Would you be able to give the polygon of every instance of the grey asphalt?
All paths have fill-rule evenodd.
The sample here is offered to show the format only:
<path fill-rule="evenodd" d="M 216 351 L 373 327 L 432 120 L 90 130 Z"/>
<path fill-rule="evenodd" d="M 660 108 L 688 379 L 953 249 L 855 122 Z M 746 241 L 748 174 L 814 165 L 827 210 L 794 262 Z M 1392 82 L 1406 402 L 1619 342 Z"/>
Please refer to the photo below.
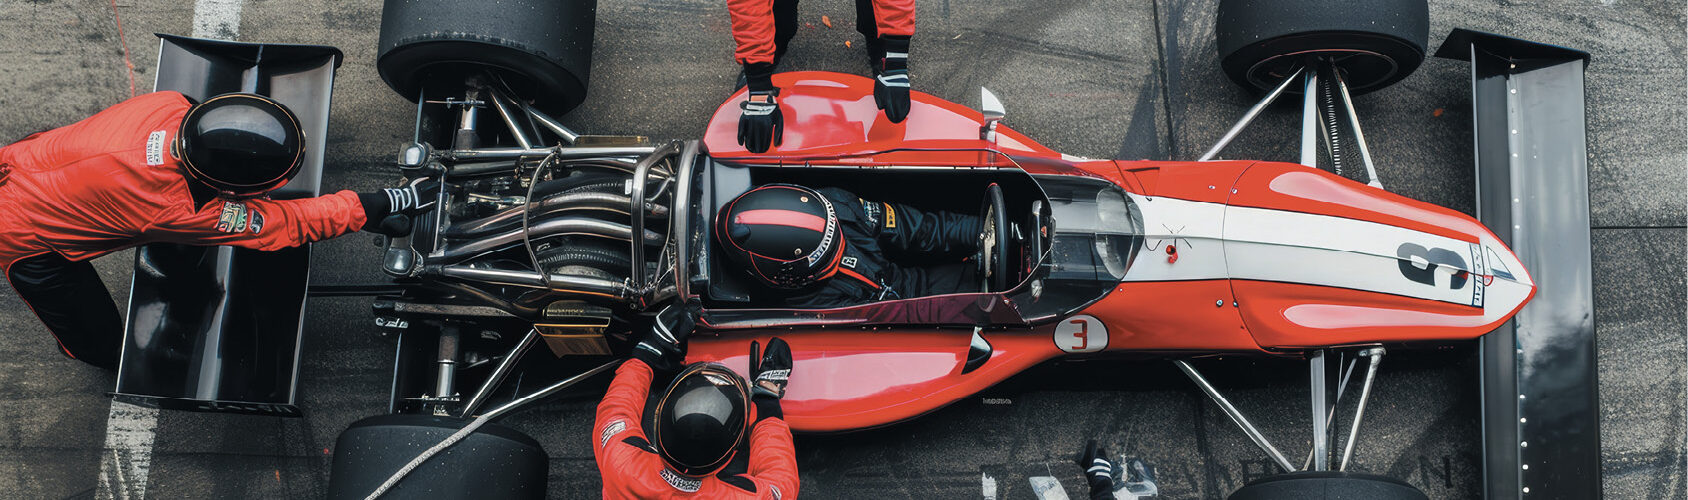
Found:
<path fill-rule="evenodd" d="M 1604 486 L 1611 498 L 1684 498 L 1685 356 L 1685 221 L 1688 217 L 1688 95 L 1683 52 L 1688 33 L 1680 0 L 1431 2 L 1431 47 L 1454 26 L 1519 36 L 1590 51 L 1587 98 Z M 1212 39 L 1214 1 L 1149 0 L 921 1 L 912 67 L 916 89 L 972 106 L 979 86 L 991 88 L 1008 106 L 1007 124 L 1067 154 L 1102 158 L 1194 159 L 1254 100 L 1219 75 Z M 1165 361 L 1042 365 L 983 394 L 908 423 L 846 435 L 798 437 L 804 495 L 822 497 L 979 498 L 983 476 L 996 479 L 998 498 L 1029 498 L 1028 476 L 1055 475 L 1075 497 L 1083 492 L 1070 455 L 1090 437 L 1116 453 L 1141 457 L 1157 467 L 1163 498 L 1218 498 L 1272 469 L 1258 450 Z M 163 412 L 158 424 L 147 492 L 157 498 L 321 497 L 325 492 L 334 437 L 351 422 L 384 410 L 392 346 L 374 335 L 367 299 L 311 299 L 299 395 L 306 419 Z M 195 2 L 184 0 L 0 1 L 0 143 L 80 119 L 130 95 L 125 51 L 138 91 L 150 90 L 158 44 L 152 32 L 188 34 Z M 577 131 L 694 139 L 737 75 L 722 0 L 604 1 L 600 5 L 588 103 L 562 118 Z M 113 376 L 57 355 L 51 337 L 9 288 L 0 289 L 0 497 L 38 498 L 94 497 Z M 1393 353 L 1384 364 L 1353 469 L 1404 478 L 1436 498 L 1472 498 L 1481 482 L 1476 372 L 1469 345 L 1442 351 Z M 325 189 L 371 189 L 391 183 L 393 153 L 408 136 L 413 107 L 381 84 L 374 67 L 379 1 L 246 1 L 237 39 L 336 45 L 346 52 L 333 100 Z M 1469 213 L 1473 208 L 1468 70 L 1463 63 L 1431 59 L 1409 79 L 1357 101 L 1382 178 L 1392 191 Z M 1198 363 L 1276 444 L 1298 458 L 1308 447 L 1303 364 L 1288 361 L 1224 359 Z M 575 397 L 546 404 L 507 420 L 538 439 L 552 456 L 550 494 L 559 498 L 595 498 L 599 483 L 588 443 L 592 401 Z M 865 73 L 850 1 L 809 0 L 801 6 L 803 24 L 783 68 Z M 353 235 L 315 247 L 313 277 L 318 284 L 378 281 L 376 250 L 365 235 Z M 1263 118 L 1223 156 L 1294 161 L 1294 115 L 1281 108 Z M 124 252 L 95 261 L 120 304 L 125 300 L 132 254 Z"/>

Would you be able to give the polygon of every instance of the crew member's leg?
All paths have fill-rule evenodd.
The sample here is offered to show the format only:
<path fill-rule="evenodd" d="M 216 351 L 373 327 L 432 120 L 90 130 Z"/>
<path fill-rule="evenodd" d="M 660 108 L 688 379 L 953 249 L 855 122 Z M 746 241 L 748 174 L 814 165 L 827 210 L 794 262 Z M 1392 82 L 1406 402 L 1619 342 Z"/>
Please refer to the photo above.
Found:
<path fill-rule="evenodd" d="M 121 316 L 109 293 L 90 262 L 72 262 L 55 253 L 47 253 L 18 260 L 7 269 L 7 277 L 13 287 L 55 337 L 62 352 L 69 357 L 103 368 L 113 369 L 117 366 L 121 350 L 123 327 Z"/>
<path fill-rule="evenodd" d="M 881 70 L 881 66 L 884 55 L 884 44 L 879 38 L 876 19 L 873 8 L 873 0 L 856 0 L 856 30 L 865 37 L 865 48 L 872 75 L 878 75 Z"/>
<path fill-rule="evenodd" d="M 776 67 L 788 48 L 790 40 L 795 36 L 798 24 L 798 0 L 773 0 L 773 11 L 775 30 L 775 62 Z"/>

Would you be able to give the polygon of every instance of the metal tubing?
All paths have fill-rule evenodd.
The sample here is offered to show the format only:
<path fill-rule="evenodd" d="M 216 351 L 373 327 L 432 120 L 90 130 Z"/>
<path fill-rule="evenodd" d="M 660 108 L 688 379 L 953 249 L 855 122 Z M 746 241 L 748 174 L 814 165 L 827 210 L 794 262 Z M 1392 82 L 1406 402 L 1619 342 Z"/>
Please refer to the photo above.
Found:
<path fill-rule="evenodd" d="M 1329 410 L 1327 399 L 1327 382 L 1325 374 L 1325 350 L 1314 350 L 1309 362 L 1310 397 L 1313 433 L 1312 445 L 1313 451 L 1313 462 L 1310 470 L 1319 471 L 1329 470 L 1329 436 L 1326 417 Z"/>
<path fill-rule="evenodd" d="M 534 141 L 529 138 L 524 129 L 516 121 L 515 111 L 511 109 L 512 105 L 508 103 L 506 98 L 498 90 L 493 89 L 490 93 L 494 108 L 510 132 L 513 139 L 524 149 L 530 149 L 534 147 Z"/>
<path fill-rule="evenodd" d="M 1295 78 L 1303 73 L 1304 68 L 1298 68 L 1266 96 L 1247 111 L 1242 118 L 1227 131 L 1222 138 L 1196 161 L 1207 161 L 1212 159 L 1248 125 L 1259 113 L 1276 100 Z"/>
<path fill-rule="evenodd" d="M 542 126 L 550 130 L 565 142 L 572 144 L 578 139 L 579 135 L 556 120 L 545 114 L 528 106 L 522 106 L 525 112 Z"/>
<path fill-rule="evenodd" d="M 543 289 L 562 294 L 599 297 L 623 300 L 633 296 L 633 292 L 625 283 L 589 277 L 563 274 L 551 274 L 543 276 L 535 272 L 471 268 L 460 266 L 442 266 L 438 271 L 440 276 L 465 281 Z"/>
<path fill-rule="evenodd" d="M 645 212 L 644 214 L 646 176 L 655 163 L 678 152 L 678 142 L 669 142 L 639 161 L 634 170 L 629 194 L 630 234 L 643 234 L 645 230 L 644 226 Z M 644 288 L 648 285 L 645 280 L 644 241 L 630 241 L 631 280 L 634 287 Z"/>
<path fill-rule="evenodd" d="M 1351 96 L 1341 75 L 1340 71 L 1333 71 L 1333 79 L 1339 91 L 1339 95 L 1346 109 L 1348 121 L 1353 131 L 1363 164 L 1366 169 L 1368 177 L 1368 185 L 1382 189 L 1383 187 L 1377 174 L 1367 146 L 1357 114 L 1353 107 Z"/>
<path fill-rule="evenodd" d="M 434 397 L 439 398 L 449 398 L 455 394 L 455 371 L 457 363 L 456 359 L 458 351 L 459 331 L 457 326 L 449 324 L 442 326 L 438 343 L 436 387 Z"/>
<path fill-rule="evenodd" d="M 1245 434 L 1266 452 L 1285 472 L 1295 472 L 1296 470 L 1283 454 L 1268 441 L 1247 418 L 1243 415 L 1202 376 L 1184 360 L 1174 360 L 1173 362 L 1181 370 L 1242 429 Z"/>
<path fill-rule="evenodd" d="M 518 398 L 475 417 L 491 420 L 529 403 L 540 400 L 578 383 L 586 379 L 615 367 L 621 363 L 622 359 L 614 359 L 592 369 L 559 382 L 529 395 Z"/>
<path fill-rule="evenodd" d="M 576 192 L 552 196 L 539 201 L 532 217 L 541 218 L 557 212 L 594 210 L 614 212 L 624 215 L 631 199 L 625 195 L 595 192 Z M 519 221 L 524 207 L 519 206 L 508 208 L 484 218 L 455 223 L 446 230 L 447 239 L 461 239 L 474 237 L 501 230 Z M 666 217 L 668 213 L 668 206 L 647 202 L 643 204 L 648 217 Z"/>
<path fill-rule="evenodd" d="M 632 234 L 629 226 L 582 216 L 563 216 L 552 219 L 548 219 L 532 225 L 530 234 L 534 238 L 540 238 L 556 235 L 585 235 L 601 237 L 624 241 L 632 241 Z M 519 228 L 491 236 L 475 239 L 461 245 L 445 248 L 437 255 L 446 262 L 454 262 L 491 252 L 523 240 L 523 231 Z M 661 235 L 647 230 L 642 234 L 645 243 L 659 243 L 662 239 Z"/>
<path fill-rule="evenodd" d="M 508 352 L 463 408 L 460 416 L 465 418 L 475 412 L 487 399 L 495 388 L 502 383 L 516 364 L 532 346 L 536 344 L 540 336 L 536 329 L 530 329 L 528 333 Z"/>
<path fill-rule="evenodd" d="M 1354 448 L 1359 426 L 1369 397 L 1369 393 L 1385 351 L 1382 347 L 1364 350 L 1361 355 L 1367 355 L 1371 358 L 1363 385 L 1358 406 L 1356 410 L 1339 466 L 1339 471 L 1345 471 L 1351 457 Z"/>
<path fill-rule="evenodd" d="M 558 159 L 588 158 L 610 156 L 633 156 L 649 154 L 654 151 L 655 147 L 643 146 L 635 147 L 574 147 L 540 148 L 499 147 L 467 149 L 455 149 L 445 153 L 447 158 L 454 161 L 475 160 L 511 159 L 527 156 L 545 156 L 556 152 Z"/>
<path fill-rule="evenodd" d="M 1311 168 L 1317 168 L 1317 139 L 1319 127 L 1316 100 L 1318 80 L 1316 71 L 1310 71 L 1305 74 L 1304 81 L 1302 120 L 1302 130 L 1300 150 L 1300 163 Z"/>

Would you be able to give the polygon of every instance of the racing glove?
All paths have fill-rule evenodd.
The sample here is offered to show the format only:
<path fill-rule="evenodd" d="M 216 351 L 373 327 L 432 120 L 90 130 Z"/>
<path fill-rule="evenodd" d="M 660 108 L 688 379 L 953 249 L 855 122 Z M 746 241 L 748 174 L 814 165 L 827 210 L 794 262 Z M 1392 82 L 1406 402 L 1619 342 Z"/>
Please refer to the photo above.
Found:
<path fill-rule="evenodd" d="M 1092 439 L 1088 443 L 1075 462 L 1084 470 L 1084 476 L 1090 489 L 1090 499 L 1113 498 L 1113 476 L 1115 472 L 1115 465 L 1107 459 L 1107 452 Z"/>
<path fill-rule="evenodd" d="M 645 363 L 655 371 L 669 373 L 675 372 L 683 365 L 685 341 L 695 329 L 695 321 L 683 306 L 669 305 L 657 313 L 651 329 L 634 348 L 631 356 Z"/>
<path fill-rule="evenodd" d="M 874 95 L 876 106 L 885 112 L 886 117 L 893 123 L 901 123 L 910 111 L 910 81 L 907 66 L 910 36 L 885 36 L 880 39 L 885 51 L 884 57 L 876 72 Z"/>
<path fill-rule="evenodd" d="M 750 347 L 750 370 L 752 385 L 752 399 L 757 408 L 757 421 L 766 418 L 783 418 L 778 402 L 784 395 L 793 364 L 792 357 L 789 346 L 783 339 L 775 337 L 769 341 L 766 351 L 759 352 L 759 344 L 753 340 Z"/>
<path fill-rule="evenodd" d="M 402 236 L 409 233 L 410 226 L 410 218 L 423 213 L 432 208 L 441 188 L 440 181 L 428 178 L 420 178 L 411 181 L 402 187 L 357 194 L 367 217 L 363 230 L 391 236 Z"/>
<path fill-rule="evenodd" d="M 773 65 L 768 63 L 744 65 L 744 73 L 749 92 L 746 101 L 742 102 L 737 141 L 752 153 L 764 153 L 771 147 L 782 144 L 783 126 L 783 117 L 777 101 L 778 90 L 772 83 Z"/>

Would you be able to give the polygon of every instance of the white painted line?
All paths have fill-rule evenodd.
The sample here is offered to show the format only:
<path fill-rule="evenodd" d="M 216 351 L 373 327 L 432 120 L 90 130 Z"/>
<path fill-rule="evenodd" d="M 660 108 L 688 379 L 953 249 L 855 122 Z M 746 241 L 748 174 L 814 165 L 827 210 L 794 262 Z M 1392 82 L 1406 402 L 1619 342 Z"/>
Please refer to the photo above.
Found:
<path fill-rule="evenodd" d="M 95 498 L 102 500 L 121 500 L 145 498 L 159 410 L 114 400 L 110 408 Z"/>
<path fill-rule="evenodd" d="M 227 40 L 235 40 L 238 36 L 242 6 L 242 0 L 196 0 L 194 11 L 192 36 L 198 38 L 209 38 Z"/>
<path fill-rule="evenodd" d="M 994 478 L 988 474 L 981 473 L 982 479 L 982 486 L 983 500 L 997 500 L 997 484 L 995 478 Z"/>

